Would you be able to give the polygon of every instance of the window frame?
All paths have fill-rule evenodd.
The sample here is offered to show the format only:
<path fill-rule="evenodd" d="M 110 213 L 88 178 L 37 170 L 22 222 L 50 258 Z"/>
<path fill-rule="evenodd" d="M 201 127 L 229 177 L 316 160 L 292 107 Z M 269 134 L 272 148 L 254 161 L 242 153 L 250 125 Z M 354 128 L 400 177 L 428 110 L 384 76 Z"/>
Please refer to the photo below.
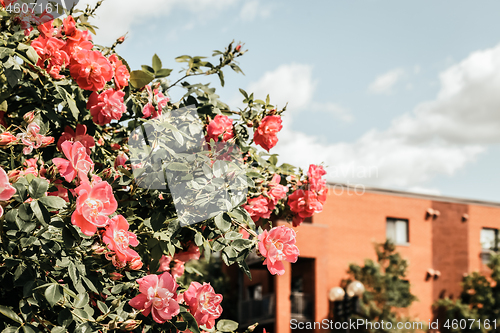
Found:
<path fill-rule="evenodd" d="M 386 241 L 390 240 L 394 245 L 399 246 L 409 246 L 410 244 L 410 226 L 409 219 L 392 217 L 386 217 Z M 406 226 L 406 242 L 402 243 L 404 242 L 398 243 L 397 241 L 396 222 L 399 222 L 397 221 L 405 222 Z M 390 239 L 388 236 L 388 226 L 390 222 L 394 224 L 394 239 Z"/>

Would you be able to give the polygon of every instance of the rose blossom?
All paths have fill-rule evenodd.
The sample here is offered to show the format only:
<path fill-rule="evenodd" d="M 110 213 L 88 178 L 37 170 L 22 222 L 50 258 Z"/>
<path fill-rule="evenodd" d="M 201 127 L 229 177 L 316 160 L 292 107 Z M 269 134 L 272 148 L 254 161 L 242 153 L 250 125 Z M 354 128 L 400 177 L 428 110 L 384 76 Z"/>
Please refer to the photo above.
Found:
<path fill-rule="evenodd" d="M 309 187 L 312 191 L 318 191 L 322 189 L 326 184 L 326 180 L 323 179 L 322 176 L 326 175 L 326 171 L 324 170 L 323 166 L 319 166 L 312 164 L 309 167 L 308 173 L 308 177 Z"/>
<path fill-rule="evenodd" d="M 52 37 L 46 37 L 42 35 L 33 40 L 31 45 L 35 50 L 39 57 L 36 65 L 43 68 L 55 79 L 61 79 L 65 77 L 59 72 L 70 64 L 70 59 L 65 50 L 66 43 L 62 40 Z"/>
<path fill-rule="evenodd" d="M 133 259 L 129 262 L 129 268 L 133 270 L 138 270 L 142 268 L 143 264 L 140 257 L 137 257 Z"/>
<path fill-rule="evenodd" d="M 37 149 L 41 147 L 44 147 L 54 142 L 54 138 L 52 137 L 46 136 L 39 134 L 40 129 L 39 125 L 33 122 L 27 125 L 26 132 L 17 134 L 17 138 L 21 140 L 22 143 L 26 146 L 23 150 L 23 154 L 27 155 L 31 153 L 33 149 Z"/>
<path fill-rule="evenodd" d="M 321 212 L 323 207 L 321 203 L 318 199 L 317 194 L 310 190 L 305 191 L 303 190 L 298 190 L 291 194 L 288 198 L 288 204 L 290 207 L 291 211 L 295 213 L 299 218 L 294 219 L 294 226 L 299 226 L 302 220 L 307 217 L 311 217 L 315 213 Z"/>
<path fill-rule="evenodd" d="M 177 300 L 178 296 L 176 290 L 178 286 L 171 274 L 165 271 L 162 275 L 148 275 L 137 280 L 139 287 L 140 294 L 129 301 L 129 303 L 134 309 L 143 310 L 142 315 L 147 316 L 151 313 L 154 321 L 161 324 L 179 314 L 180 310 L 180 307 Z"/>
<path fill-rule="evenodd" d="M 125 218 L 121 215 L 118 215 L 110 219 L 103 235 L 103 242 L 107 245 L 110 250 L 114 252 L 118 260 L 122 262 L 130 262 L 133 258 L 140 257 L 138 253 L 130 248 L 129 245 L 136 247 L 139 243 L 135 234 L 129 231 L 129 224 Z"/>
<path fill-rule="evenodd" d="M 183 261 L 177 259 L 173 259 L 173 261 L 171 256 L 162 255 L 162 256 L 159 261 L 159 267 L 157 271 L 158 272 L 165 272 L 167 271 L 171 273 L 175 280 L 176 279 L 183 275 L 185 269 Z"/>
<path fill-rule="evenodd" d="M 71 62 L 70 69 L 70 73 L 80 87 L 85 90 L 96 91 L 103 89 L 106 83 L 112 79 L 113 75 L 113 68 L 109 61 L 98 51 L 91 51 L 82 49 L 74 55 L 74 57 Z"/>
<path fill-rule="evenodd" d="M 266 230 L 258 236 L 259 244 L 258 243 L 259 252 L 266 258 L 263 264 L 266 265 L 270 273 L 274 275 L 281 275 L 285 273 L 284 266 L 282 262 L 284 260 L 292 263 L 296 262 L 299 254 L 299 250 L 295 244 L 296 240 L 296 234 L 293 229 L 283 226 L 279 226 L 271 229 L 269 232 Z"/>
<path fill-rule="evenodd" d="M 86 152 L 89 156 L 91 153 L 91 148 L 95 147 L 95 142 L 93 137 L 87 134 L 86 133 L 87 129 L 86 125 L 78 124 L 76 127 L 76 133 L 70 126 L 66 126 L 64 131 L 58 141 L 57 146 L 59 150 L 63 150 L 61 146 L 64 141 L 79 142 L 86 148 Z"/>
<path fill-rule="evenodd" d="M 54 164 L 58 169 L 62 177 L 64 177 L 67 182 L 71 182 L 77 175 L 81 179 L 85 178 L 91 169 L 93 168 L 94 164 L 90 157 L 86 152 L 86 148 L 79 142 L 73 143 L 69 141 L 66 141 L 61 144 L 62 151 L 67 159 L 59 158 L 54 158 L 53 161 Z"/>
<path fill-rule="evenodd" d="M 269 184 L 269 194 L 272 198 L 272 201 L 275 206 L 278 202 L 278 201 L 286 197 L 286 195 L 288 191 L 289 190 L 287 186 L 280 185 L 281 177 L 280 175 L 276 174 L 275 174 Z"/>
<path fill-rule="evenodd" d="M 0 167 L 0 201 L 4 201 L 8 200 L 16 193 L 16 189 L 10 184 L 8 175 L 2 167 Z M 3 208 L 0 204 L 0 218 L 3 214 Z"/>
<path fill-rule="evenodd" d="M 114 80 L 116 88 L 116 89 L 120 90 L 125 87 L 128 86 L 128 81 L 130 77 L 130 74 L 127 68 L 117 56 L 116 54 L 112 54 L 109 58 L 109 60 L 111 63 L 114 70 Z"/>
<path fill-rule="evenodd" d="M 232 124 L 233 120 L 225 115 L 216 115 L 214 119 L 210 122 L 207 128 L 207 137 L 206 139 L 208 143 L 212 138 L 216 143 L 219 139 L 222 134 L 222 141 L 225 142 L 234 137 L 233 129 Z"/>
<path fill-rule="evenodd" d="M 84 181 L 76 189 L 76 193 L 78 196 L 76 202 L 76 209 L 73 213 L 71 219 L 72 223 L 80 228 L 85 235 L 90 236 L 94 235 L 97 230 L 97 227 L 105 227 L 109 221 L 109 215 L 113 214 L 116 210 L 118 205 L 116 199 L 114 198 L 113 191 L 109 183 L 103 181 L 98 177 L 95 176 L 91 183 Z"/>
<path fill-rule="evenodd" d="M 222 313 L 222 308 L 220 305 L 223 299 L 222 294 L 216 294 L 212 286 L 208 283 L 201 284 L 197 282 L 193 281 L 183 295 L 186 303 L 189 307 L 190 312 L 194 317 L 199 325 L 205 325 L 209 330 L 215 326 L 215 319 L 219 318 Z"/>
<path fill-rule="evenodd" d="M 280 116 L 274 115 L 264 117 L 259 126 L 254 133 L 254 140 L 255 144 L 259 145 L 268 151 L 276 145 L 278 141 L 277 134 L 282 128 L 282 121 Z"/>
<path fill-rule="evenodd" d="M 115 168 L 119 168 L 117 167 L 119 166 L 125 167 L 125 162 L 129 160 L 129 158 L 124 152 L 120 151 L 118 154 L 118 155 L 115 160 L 114 165 Z"/>
<path fill-rule="evenodd" d="M 268 219 L 274 208 L 271 201 L 263 195 L 256 198 L 248 199 L 248 203 L 242 206 L 249 213 L 255 223 L 257 221 L 262 217 Z"/>
<path fill-rule="evenodd" d="M 111 88 L 98 95 L 95 91 L 91 94 L 87 103 L 87 109 L 89 109 L 95 123 L 99 125 L 104 125 L 109 123 L 113 120 L 118 120 L 121 118 L 122 114 L 126 112 L 126 107 L 123 102 L 123 98 L 125 94 L 123 91 L 116 91 Z"/>
<path fill-rule="evenodd" d="M 189 250 L 178 253 L 175 254 L 174 258 L 184 262 L 188 262 L 190 260 L 199 260 L 200 256 L 200 251 L 198 246 L 191 242 L 189 245 L 188 249 Z"/>

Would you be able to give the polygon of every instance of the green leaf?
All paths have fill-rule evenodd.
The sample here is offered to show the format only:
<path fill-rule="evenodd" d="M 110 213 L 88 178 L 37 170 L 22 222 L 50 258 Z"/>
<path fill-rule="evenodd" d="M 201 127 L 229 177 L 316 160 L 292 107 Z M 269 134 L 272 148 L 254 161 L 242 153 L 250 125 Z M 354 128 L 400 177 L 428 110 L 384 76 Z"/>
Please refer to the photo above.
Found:
<path fill-rule="evenodd" d="M 86 293 L 80 294 L 78 294 L 73 303 L 74 307 L 77 308 L 82 308 L 89 303 L 89 298 L 88 293 L 84 292 Z"/>
<path fill-rule="evenodd" d="M 246 239 L 235 239 L 232 244 L 235 249 L 240 252 L 241 251 L 242 251 L 253 246 L 253 241 Z"/>
<path fill-rule="evenodd" d="M 47 226 L 50 222 L 50 214 L 43 204 L 36 200 L 35 200 L 31 202 L 31 208 L 33 211 L 36 217 L 42 225 Z"/>
<path fill-rule="evenodd" d="M 106 314 L 108 312 L 108 308 L 106 304 L 103 302 L 98 300 L 97 303 L 99 310 L 104 314 Z"/>
<path fill-rule="evenodd" d="M 152 61 L 152 65 L 153 65 L 154 72 L 158 72 L 162 67 L 162 63 L 160 59 L 157 55 L 158 54 L 154 54 Z"/>
<path fill-rule="evenodd" d="M 33 64 L 36 64 L 38 60 L 38 55 L 34 48 L 30 46 L 27 50 L 26 53 L 27 57 L 28 55 L 29 60 L 31 60 Z"/>
<path fill-rule="evenodd" d="M 43 179 L 39 178 L 34 178 L 31 182 L 28 189 L 31 198 L 36 199 L 40 198 L 46 194 L 44 193 L 48 190 L 49 184 L 49 182 Z"/>
<path fill-rule="evenodd" d="M 74 286 L 78 285 L 79 283 L 79 275 L 78 275 L 76 267 L 73 262 L 70 262 L 70 263 L 68 267 L 68 272 L 70 277 L 72 281 Z"/>
<path fill-rule="evenodd" d="M 234 321 L 225 319 L 219 320 L 216 326 L 218 328 L 216 329 L 222 332 L 230 332 L 234 331 L 238 329 L 238 323 Z"/>
<path fill-rule="evenodd" d="M 154 74 L 155 72 L 153 68 L 149 66 L 145 65 L 142 65 L 141 67 L 143 71 L 145 71 L 149 73 Z"/>
<path fill-rule="evenodd" d="M 171 162 L 167 167 L 167 169 L 174 171 L 188 171 L 189 169 L 185 164 L 178 162 Z"/>
<path fill-rule="evenodd" d="M 167 69 L 163 68 L 155 72 L 155 78 L 159 78 L 168 77 L 172 71 L 172 69 Z"/>
<path fill-rule="evenodd" d="M 189 330 L 194 333 L 200 333 L 200 331 L 197 323 L 195 319 L 192 315 L 191 313 L 183 311 L 183 312 L 180 313 L 186 323 L 187 323 L 188 327 Z"/>
<path fill-rule="evenodd" d="M 20 324 L 24 323 L 23 322 L 21 318 L 11 309 L 8 307 L 1 305 L 0 306 L 0 313 L 10 319 Z"/>
<path fill-rule="evenodd" d="M 23 328 L 23 333 L 34 333 L 38 332 L 38 329 L 37 329 L 33 326 L 29 324 L 27 325 L 22 326 Z"/>
<path fill-rule="evenodd" d="M 134 88 L 139 89 L 150 83 L 154 78 L 154 74 L 141 70 L 135 70 L 137 71 L 132 71 L 130 74 L 130 82 Z"/>
<path fill-rule="evenodd" d="M 57 284 L 51 284 L 45 291 L 45 297 L 51 306 L 53 306 L 60 301 L 63 297 L 63 296 L 61 292 L 61 287 Z"/>
<path fill-rule="evenodd" d="M 223 232 L 227 232 L 230 228 L 231 224 L 231 220 L 229 216 L 227 214 L 223 213 L 218 215 L 215 218 L 215 223 L 218 228 Z"/>
<path fill-rule="evenodd" d="M 58 210 L 64 208 L 67 204 L 65 200 L 60 197 L 56 196 L 46 196 L 41 198 L 38 200 L 46 206 L 47 207 L 55 209 L 53 210 Z"/>

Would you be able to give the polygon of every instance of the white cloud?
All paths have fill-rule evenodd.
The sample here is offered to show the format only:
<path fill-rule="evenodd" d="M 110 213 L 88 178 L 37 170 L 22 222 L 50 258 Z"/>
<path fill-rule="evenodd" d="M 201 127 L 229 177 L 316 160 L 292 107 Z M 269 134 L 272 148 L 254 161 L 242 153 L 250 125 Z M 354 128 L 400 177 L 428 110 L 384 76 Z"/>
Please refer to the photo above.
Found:
<path fill-rule="evenodd" d="M 317 83 L 312 79 L 312 66 L 292 63 L 294 64 L 280 65 L 276 70 L 265 73 L 261 79 L 249 85 L 247 91 L 249 93 L 253 92 L 255 97 L 261 99 L 265 98 L 268 93 L 271 99 L 272 104 L 281 108 L 288 104 L 287 110 L 291 112 L 307 107 L 312 98 Z"/>
<path fill-rule="evenodd" d="M 252 21 L 259 17 L 264 18 L 269 17 L 271 13 L 271 8 L 262 4 L 257 0 L 249 0 L 251 1 L 246 1 L 240 12 L 240 18 L 245 21 Z"/>
<path fill-rule="evenodd" d="M 343 142 L 331 144 L 320 141 L 319 136 L 314 136 L 291 130 L 285 125 L 279 137 L 280 141 L 274 150 L 281 155 L 281 160 L 304 167 L 308 164 L 326 162 L 330 180 L 386 187 L 399 187 L 421 192 L 438 193 L 430 184 L 433 178 L 438 175 L 452 175 L 472 162 L 492 144 L 500 143 L 500 64 L 500 45 L 494 48 L 475 52 L 459 63 L 452 65 L 440 74 L 440 89 L 435 99 L 416 105 L 413 111 L 402 115 L 394 119 L 386 130 L 370 130 L 354 142 Z M 301 75 L 291 77 L 304 79 L 309 89 L 305 96 L 301 94 L 304 88 L 301 84 L 293 81 L 277 86 L 272 86 L 269 72 L 258 82 L 262 84 L 260 89 L 277 89 L 281 100 L 289 99 L 301 108 L 309 104 L 314 93 L 314 82 L 309 66 L 295 65 L 295 69 L 302 68 Z M 293 117 L 295 122 L 300 121 L 300 113 L 292 112 L 287 118 Z"/>
<path fill-rule="evenodd" d="M 119 37 L 128 32 L 130 36 L 134 33 L 131 27 L 135 24 L 160 17 L 169 15 L 175 10 L 179 11 L 182 15 L 186 15 L 186 24 L 204 17 L 209 17 L 213 14 L 237 3 L 237 0 L 152 0 L 142 1 L 139 6 L 137 1 L 129 0 L 105 0 L 96 12 L 97 19 L 93 19 L 91 22 L 99 27 L 99 31 L 96 37 L 97 42 L 103 44 L 109 44 L 115 41 Z M 80 1 L 78 8 L 84 8 L 88 4 L 93 7 L 97 2 L 97 0 Z"/>
<path fill-rule="evenodd" d="M 394 86 L 400 79 L 404 75 L 404 71 L 401 69 L 394 69 L 390 71 L 379 76 L 370 84 L 368 88 L 369 92 L 376 94 L 387 94 L 391 93 Z"/>
<path fill-rule="evenodd" d="M 313 98 L 317 83 L 313 78 L 312 70 L 312 66 L 301 64 L 294 63 L 279 66 L 276 70 L 267 72 L 256 82 L 249 84 L 247 91 L 249 93 L 254 93 L 255 98 L 264 99 L 269 93 L 272 104 L 281 108 L 287 104 L 287 114 L 296 114 L 301 111 L 316 112 L 323 112 L 332 114 L 339 119 L 348 122 L 353 120 L 353 116 L 346 108 L 334 103 L 321 103 L 315 102 Z"/>

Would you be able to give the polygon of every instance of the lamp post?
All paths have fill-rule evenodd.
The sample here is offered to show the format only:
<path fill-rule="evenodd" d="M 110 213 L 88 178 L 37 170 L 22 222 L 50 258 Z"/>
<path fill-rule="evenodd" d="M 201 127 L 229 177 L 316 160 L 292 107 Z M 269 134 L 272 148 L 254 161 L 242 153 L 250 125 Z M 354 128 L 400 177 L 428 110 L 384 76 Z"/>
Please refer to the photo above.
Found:
<path fill-rule="evenodd" d="M 331 302 L 333 302 L 333 306 L 334 318 L 336 322 L 340 321 L 341 322 L 348 321 L 351 315 L 357 313 L 357 306 L 359 297 L 363 295 L 365 288 L 363 284 L 359 281 L 354 280 L 347 287 L 345 291 L 340 287 L 335 287 L 330 289 L 328 297 Z M 349 332 L 349 328 L 347 328 L 345 332 Z"/>

